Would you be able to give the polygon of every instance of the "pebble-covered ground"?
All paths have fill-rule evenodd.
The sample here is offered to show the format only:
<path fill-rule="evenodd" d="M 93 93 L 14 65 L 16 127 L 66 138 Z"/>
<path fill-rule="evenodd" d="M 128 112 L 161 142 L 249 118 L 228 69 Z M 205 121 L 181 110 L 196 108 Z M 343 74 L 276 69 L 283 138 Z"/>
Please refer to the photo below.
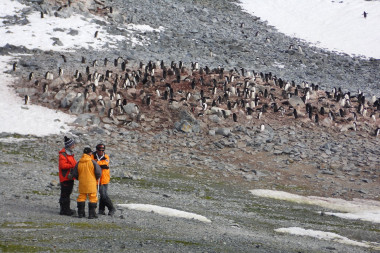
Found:
<path fill-rule="evenodd" d="M 62 148 L 63 135 L 43 137 L 13 135 L 4 133 L 0 135 L 0 214 L 0 247 L 1 251 L 54 252 L 70 251 L 181 252 L 369 252 L 373 250 L 334 242 L 276 233 L 274 228 L 295 226 L 338 233 L 353 240 L 379 242 L 379 225 L 370 222 L 345 220 L 335 217 L 318 215 L 318 211 L 327 211 L 322 208 L 254 197 L 248 191 L 252 189 L 272 189 L 307 195 L 342 198 L 349 200 L 357 198 L 380 200 L 380 160 L 379 139 L 365 131 L 351 131 L 341 132 L 325 127 L 315 128 L 301 122 L 284 125 L 279 122 L 266 125 L 265 131 L 260 131 L 260 124 L 247 125 L 216 123 L 206 131 L 204 127 L 199 133 L 183 133 L 170 126 L 174 121 L 168 122 L 167 128 L 160 130 L 155 120 L 148 120 L 138 128 L 119 127 L 101 122 L 98 118 L 78 117 L 79 124 L 69 133 L 78 141 L 75 157 L 79 158 L 83 146 L 104 142 L 111 157 L 112 180 L 110 186 L 110 195 L 114 203 L 142 203 L 170 207 L 203 215 L 212 220 L 211 224 L 135 211 L 118 211 L 114 217 L 103 216 L 96 220 L 59 216 L 57 162 L 58 151 Z M 80 64 L 81 56 L 86 55 L 87 60 L 122 57 L 129 60 L 131 65 L 152 60 L 195 62 L 212 67 L 243 68 L 272 73 L 289 80 L 313 82 L 329 89 L 335 86 L 355 92 L 359 88 L 369 94 L 379 94 L 379 61 L 354 58 L 323 51 L 282 35 L 258 19 L 240 11 L 240 7 L 230 1 L 114 1 L 104 3 L 113 6 L 114 14 L 106 14 L 112 23 L 106 27 L 109 33 L 118 35 L 117 22 L 148 24 L 154 28 L 165 27 L 165 32 L 142 34 L 152 42 L 147 46 L 120 44 L 118 48 L 101 52 L 81 49 L 67 54 L 66 71 L 74 71 Z M 33 57 L 23 56 L 16 75 L 27 77 L 30 71 L 46 72 L 62 64 L 60 53 L 6 46 L 0 49 L 1 53 L 33 53 Z M 99 6 L 92 4 L 73 7 L 74 11 L 95 13 Z M 46 3 L 38 5 L 32 1 L 32 8 L 55 9 Z M 302 51 L 288 48 L 290 44 L 301 45 Z M 72 207 L 75 207 L 76 187 L 72 197 Z"/>

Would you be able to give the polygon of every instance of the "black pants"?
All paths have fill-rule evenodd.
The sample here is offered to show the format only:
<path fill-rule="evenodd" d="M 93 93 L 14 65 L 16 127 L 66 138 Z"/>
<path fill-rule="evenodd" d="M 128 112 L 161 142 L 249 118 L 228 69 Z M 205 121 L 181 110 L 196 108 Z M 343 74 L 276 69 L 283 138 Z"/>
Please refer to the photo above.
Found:
<path fill-rule="evenodd" d="M 61 191 L 59 203 L 63 203 L 69 201 L 70 201 L 70 196 L 73 190 L 74 182 L 74 180 L 69 180 L 60 183 Z"/>
<path fill-rule="evenodd" d="M 113 205 L 111 200 L 108 195 L 108 184 L 104 184 L 99 186 L 99 192 L 100 196 L 99 205 L 99 209 L 100 211 L 104 211 L 106 206 L 109 210 L 113 209 Z"/>

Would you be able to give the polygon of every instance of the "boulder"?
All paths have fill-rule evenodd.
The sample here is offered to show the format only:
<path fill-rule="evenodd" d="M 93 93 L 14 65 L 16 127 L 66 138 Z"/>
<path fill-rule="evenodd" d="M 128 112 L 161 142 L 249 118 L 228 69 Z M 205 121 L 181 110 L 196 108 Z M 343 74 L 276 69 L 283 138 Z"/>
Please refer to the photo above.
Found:
<path fill-rule="evenodd" d="M 127 115 L 128 114 L 129 116 L 133 116 L 139 113 L 139 111 L 137 107 L 136 108 L 136 104 L 132 103 L 129 103 L 125 105 L 124 104 L 123 109 Z"/>
<path fill-rule="evenodd" d="M 219 116 L 214 114 L 215 115 L 210 115 L 209 118 L 210 121 L 215 123 L 219 123 L 221 120 Z"/>
<path fill-rule="evenodd" d="M 230 136 L 231 134 L 231 129 L 227 128 L 218 128 L 215 132 L 216 134 L 226 136 Z"/>
<path fill-rule="evenodd" d="M 80 95 L 80 96 L 75 97 L 73 101 L 71 106 L 70 107 L 70 112 L 74 114 L 79 114 L 83 113 L 84 104 L 85 100 L 84 101 L 84 96 Z"/>
<path fill-rule="evenodd" d="M 180 122 L 176 122 L 175 124 L 175 128 L 180 131 L 187 133 L 192 132 L 192 126 L 188 121 L 184 120 Z"/>
<path fill-rule="evenodd" d="M 73 101 L 76 97 L 76 94 L 78 94 L 74 91 L 72 91 L 68 93 L 61 101 L 61 107 L 66 108 L 70 106 L 71 106 L 71 105 Z"/>

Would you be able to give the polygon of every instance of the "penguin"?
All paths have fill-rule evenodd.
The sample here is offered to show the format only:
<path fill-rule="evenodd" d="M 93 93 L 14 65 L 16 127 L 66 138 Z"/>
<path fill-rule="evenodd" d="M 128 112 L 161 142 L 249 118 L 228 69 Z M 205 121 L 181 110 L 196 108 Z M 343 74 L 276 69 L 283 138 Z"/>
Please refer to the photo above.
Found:
<path fill-rule="evenodd" d="M 233 121 L 236 122 L 237 122 L 237 114 L 235 113 L 233 113 Z"/>
<path fill-rule="evenodd" d="M 114 109 L 112 108 L 111 107 L 108 111 L 108 117 L 111 118 L 112 117 L 114 113 Z"/>
<path fill-rule="evenodd" d="M 375 135 L 377 138 L 380 134 L 380 128 L 377 128 L 375 131 Z"/>
<path fill-rule="evenodd" d="M 277 110 L 279 110 L 277 105 L 275 102 L 273 105 L 273 112 L 275 113 L 279 111 Z"/>
<path fill-rule="evenodd" d="M 296 109 L 294 107 L 293 112 L 293 114 L 296 120 L 298 118 L 298 114 Z"/>
<path fill-rule="evenodd" d="M 43 87 L 43 93 L 46 93 L 48 90 L 48 84 L 44 84 Z"/>
<path fill-rule="evenodd" d="M 205 111 L 206 111 L 207 107 L 207 103 L 203 102 L 205 103 L 202 103 L 202 110 Z"/>
<path fill-rule="evenodd" d="M 364 108 L 362 112 L 362 116 L 365 117 L 367 116 L 367 111 L 368 113 L 367 108 Z"/>
<path fill-rule="evenodd" d="M 227 115 L 225 110 L 222 110 L 222 114 L 225 120 L 227 117 Z"/>
<path fill-rule="evenodd" d="M 318 123 L 319 122 L 319 118 L 318 114 L 315 114 L 315 123 Z"/>
<path fill-rule="evenodd" d="M 356 122 L 353 122 L 353 130 L 356 131 L 357 131 L 357 126 Z"/>
<path fill-rule="evenodd" d="M 94 38 L 97 38 L 98 36 L 98 31 L 96 31 L 94 35 Z"/>
<path fill-rule="evenodd" d="M 44 12 L 42 11 L 41 10 L 40 15 L 41 19 L 44 18 Z"/>
<path fill-rule="evenodd" d="M 152 105 L 151 104 L 151 98 L 149 95 L 146 100 L 147 107 L 148 106 Z"/>
<path fill-rule="evenodd" d="M 105 107 L 105 104 L 102 96 L 100 94 L 98 97 L 98 102 L 101 106 Z"/>
<path fill-rule="evenodd" d="M 106 67 L 107 66 L 109 61 L 108 60 L 106 57 L 104 60 L 104 66 Z"/>
<path fill-rule="evenodd" d="M 352 112 L 354 121 L 357 121 L 357 114 L 354 112 Z"/>
<path fill-rule="evenodd" d="M 85 88 L 84 93 L 84 98 L 87 99 L 89 94 L 88 90 L 89 89 Z"/>
<path fill-rule="evenodd" d="M 261 119 L 263 113 L 264 112 L 260 111 L 257 116 L 257 119 Z"/>
<path fill-rule="evenodd" d="M 165 90 L 163 97 L 164 100 L 168 100 L 168 97 L 169 95 L 167 90 Z"/>
<path fill-rule="evenodd" d="M 30 72 L 29 77 L 29 81 L 31 81 L 34 77 L 34 72 Z"/>
<path fill-rule="evenodd" d="M 328 117 L 329 115 L 330 120 L 333 121 L 335 120 L 335 118 L 334 114 L 330 111 Z"/>
<path fill-rule="evenodd" d="M 63 74 L 63 69 L 59 67 L 59 76 L 61 77 Z"/>
<path fill-rule="evenodd" d="M 82 56 L 81 63 L 84 64 L 86 63 L 86 58 Z"/>
<path fill-rule="evenodd" d="M 18 65 L 16 61 L 14 64 L 13 62 L 13 67 L 12 68 L 14 72 L 15 70 L 16 72 L 17 68 Z"/>
<path fill-rule="evenodd" d="M 321 107 L 320 110 L 320 114 L 323 115 L 325 114 L 325 110 L 324 107 Z"/>
<path fill-rule="evenodd" d="M 27 95 L 25 95 L 24 100 L 24 104 L 27 105 L 29 101 L 30 97 Z"/>
<path fill-rule="evenodd" d="M 61 55 L 61 56 L 64 62 L 66 63 L 67 61 L 66 56 L 62 54 Z"/>
<path fill-rule="evenodd" d="M 140 113 L 140 110 L 138 105 L 135 105 L 134 110 L 135 108 L 135 113 L 138 114 Z"/>
<path fill-rule="evenodd" d="M 344 117 L 345 115 L 344 110 L 341 108 L 340 107 L 339 112 L 340 117 Z"/>
<path fill-rule="evenodd" d="M 261 132 L 265 131 L 265 125 L 263 124 L 261 124 L 260 129 Z"/>

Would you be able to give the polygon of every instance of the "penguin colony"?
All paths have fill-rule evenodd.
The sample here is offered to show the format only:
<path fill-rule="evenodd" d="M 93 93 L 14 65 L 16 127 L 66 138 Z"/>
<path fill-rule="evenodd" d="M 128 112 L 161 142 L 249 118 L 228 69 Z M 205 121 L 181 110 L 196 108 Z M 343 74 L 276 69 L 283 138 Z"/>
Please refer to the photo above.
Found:
<path fill-rule="evenodd" d="M 192 113 L 194 117 L 208 125 L 214 124 L 209 119 L 209 114 L 217 115 L 224 126 L 243 125 L 247 126 L 257 125 L 264 132 L 264 124 L 286 124 L 299 123 L 313 127 L 320 126 L 331 128 L 338 131 L 366 131 L 376 136 L 380 133 L 379 128 L 380 100 L 373 96 L 367 98 L 360 90 L 356 93 L 344 92 L 338 87 L 330 91 L 323 91 L 316 84 L 304 82 L 297 83 L 279 78 L 271 73 L 263 73 L 234 68 L 229 70 L 219 67 L 212 69 L 206 66 L 202 68 L 196 61 L 187 67 L 181 62 L 172 62 L 167 66 L 163 61 L 142 63 L 135 68 L 128 67 L 128 61 L 120 57 L 111 61 L 106 58 L 102 60 L 92 60 L 90 65 L 85 57 L 81 57 L 81 68 L 70 74 L 65 73 L 60 67 L 55 75 L 52 70 L 45 73 L 40 78 L 33 72 L 24 80 L 23 85 L 37 88 L 39 92 L 33 96 L 25 97 L 25 103 L 39 101 L 38 97 L 45 93 L 44 98 L 51 96 L 51 100 L 60 91 L 77 91 L 77 97 L 83 96 L 85 101 L 84 112 L 98 113 L 105 123 L 105 118 L 113 119 L 114 123 L 121 126 L 134 121 L 142 121 L 147 114 L 152 118 L 160 118 L 162 123 L 168 121 L 170 108 L 183 108 Z M 134 104 L 133 113 L 126 114 L 125 107 L 129 104 Z M 13 70 L 17 71 L 17 63 L 13 63 Z M 66 57 L 62 56 L 63 61 L 67 61 Z"/>

